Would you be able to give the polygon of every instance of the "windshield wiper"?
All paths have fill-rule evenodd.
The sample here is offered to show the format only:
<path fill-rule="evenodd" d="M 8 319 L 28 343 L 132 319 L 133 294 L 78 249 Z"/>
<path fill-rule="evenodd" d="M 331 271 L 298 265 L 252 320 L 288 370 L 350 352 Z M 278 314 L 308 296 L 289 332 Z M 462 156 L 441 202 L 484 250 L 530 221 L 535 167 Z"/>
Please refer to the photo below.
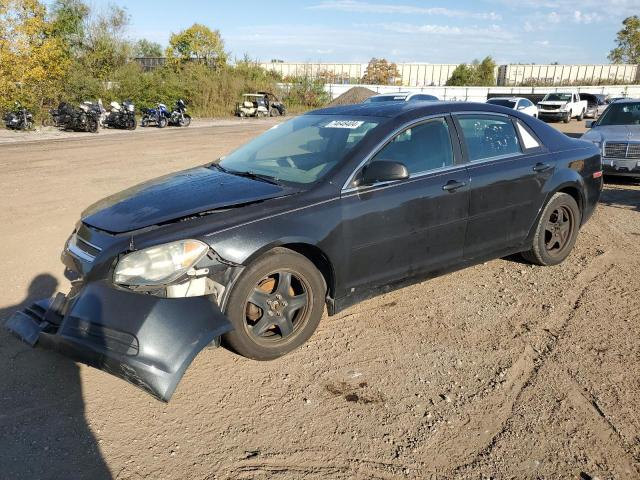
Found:
<path fill-rule="evenodd" d="M 252 171 L 239 171 L 224 169 L 224 167 L 219 167 L 223 171 L 230 174 L 234 175 L 248 178 L 256 180 L 261 181 L 275 185 L 280 185 L 277 178 L 268 175 L 262 174 L 257 173 Z"/>

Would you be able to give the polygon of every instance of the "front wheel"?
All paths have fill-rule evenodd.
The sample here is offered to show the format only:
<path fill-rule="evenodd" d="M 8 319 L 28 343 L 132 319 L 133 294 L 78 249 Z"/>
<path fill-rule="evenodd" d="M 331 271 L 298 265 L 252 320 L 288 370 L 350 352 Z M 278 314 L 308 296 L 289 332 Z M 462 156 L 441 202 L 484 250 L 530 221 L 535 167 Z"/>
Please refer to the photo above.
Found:
<path fill-rule="evenodd" d="M 537 225 L 531 249 L 521 254 L 525 260 L 535 264 L 545 266 L 556 265 L 564 261 L 571 251 L 576 241 L 581 221 L 581 213 L 577 203 L 573 197 L 565 193 L 558 192 L 554 194 L 542 212 Z"/>
<path fill-rule="evenodd" d="M 87 119 L 87 132 L 92 133 L 97 133 L 98 131 L 98 120 L 94 118 L 90 117 L 88 118 Z"/>
<path fill-rule="evenodd" d="M 563 118 L 563 122 L 566 124 L 570 122 L 572 114 L 571 112 L 568 112 L 566 116 Z"/>
<path fill-rule="evenodd" d="M 168 122 L 167 118 L 165 117 L 160 117 L 157 122 L 158 129 L 159 128 L 164 128 L 167 126 Z"/>
<path fill-rule="evenodd" d="M 178 123 L 179 123 L 179 126 L 184 127 L 188 127 L 191 123 L 191 118 L 189 115 L 185 114 L 180 119 Z"/>
<path fill-rule="evenodd" d="M 149 117 L 145 115 L 145 116 L 142 117 L 141 122 L 141 127 L 145 128 L 149 126 Z"/>
<path fill-rule="evenodd" d="M 235 328 L 223 337 L 225 344 L 239 354 L 257 360 L 269 360 L 277 358 L 297 348 L 309 339 L 316 329 L 324 310 L 326 286 L 323 276 L 307 258 L 288 249 L 276 248 L 258 259 L 244 271 L 229 296 L 225 313 Z"/>
<path fill-rule="evenodd" d="M 130 130 L 135 130 L 137 127 L 137 121 L 135 117 L 129 119 L 127 127 Z"/>

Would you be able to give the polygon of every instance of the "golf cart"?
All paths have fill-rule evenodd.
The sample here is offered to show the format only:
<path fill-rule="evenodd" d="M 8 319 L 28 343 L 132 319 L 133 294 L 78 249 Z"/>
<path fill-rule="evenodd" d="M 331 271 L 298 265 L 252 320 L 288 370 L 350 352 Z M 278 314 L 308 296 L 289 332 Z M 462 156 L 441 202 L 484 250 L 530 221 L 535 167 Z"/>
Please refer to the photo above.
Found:
<path fill-rule="evenodd" d="M 241 102 L 236 105 L 236 115 L 242 117 L 255 117 L 278 116 L 286 114 L 284 105 L 272 94 L 268 92 L 260 92 L 255 94 L 244 94 Z"/>

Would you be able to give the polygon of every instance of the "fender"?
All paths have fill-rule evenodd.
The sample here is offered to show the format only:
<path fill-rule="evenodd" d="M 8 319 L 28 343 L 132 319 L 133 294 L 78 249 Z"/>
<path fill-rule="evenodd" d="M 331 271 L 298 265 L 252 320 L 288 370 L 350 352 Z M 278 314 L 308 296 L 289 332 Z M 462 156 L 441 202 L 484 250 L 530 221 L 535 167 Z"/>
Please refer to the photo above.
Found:
<path fill-rule="evenodd" d="M 571 168 L 561 168 L 555 170 L 554 174 L 549 178 L 545 184 L 544 189 L 545 198 L 539 208 L 534 221 L 529 230 L 529 233 L 522 245 L 529 245 L 533 240 L 535 234 L 535 230 L 544 209 L 554 194 L 565 189 L 571 189 L 572 196 L 575 198 L 582 213 L 584 212 L 585 200 L 585 184 L 584 179 L 579 172 Z M 585 215 L 583 215 L 582 224 L 586 221 Z"/>

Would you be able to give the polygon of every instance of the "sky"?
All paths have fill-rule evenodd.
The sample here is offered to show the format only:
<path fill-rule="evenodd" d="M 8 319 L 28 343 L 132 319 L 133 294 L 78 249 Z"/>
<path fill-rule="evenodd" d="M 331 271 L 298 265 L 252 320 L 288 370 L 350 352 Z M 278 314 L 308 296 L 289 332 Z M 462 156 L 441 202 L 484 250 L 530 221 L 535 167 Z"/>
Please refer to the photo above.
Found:
<path fill-rule="evenodd" d="M 460 63 L 490 55 L 499 63 L 608 63 L 607 55 L 614 46 L 616 33 L 625 17 L 640 13 L 640 0 L 464 0 L 460 1 L 360 0 L 207 1 L 187 0 L 89 0 L 89 4 L 99 10 L 112 3 L 125 7 L 132 17 L 128 33 L 132 39 L 145 38 L 166 45 L 171 34 L 198 22 L 220 31 L 231 57 L 241 58 L 246 54 L 253 59 L 268 61 L 275 58 L 286 61 L 339 62 L 367 63 L 371 57 L 383 57 L 395 62 Z"/>

